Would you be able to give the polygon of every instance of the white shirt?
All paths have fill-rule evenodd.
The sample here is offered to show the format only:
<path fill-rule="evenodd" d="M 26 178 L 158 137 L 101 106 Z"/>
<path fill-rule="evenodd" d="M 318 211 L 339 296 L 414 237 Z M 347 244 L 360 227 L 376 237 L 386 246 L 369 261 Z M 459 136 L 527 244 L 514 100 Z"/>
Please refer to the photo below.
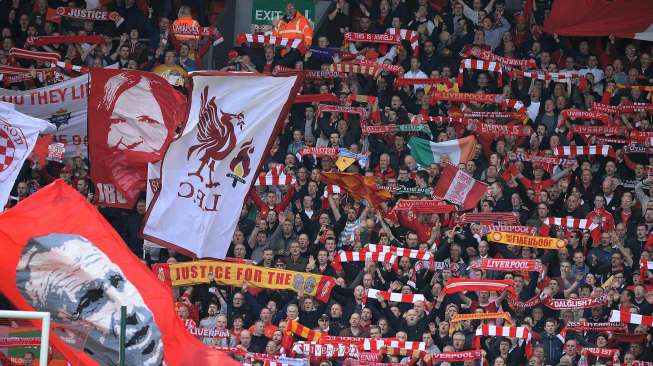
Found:
<path fill-rule="evenodd" d="M 404 75 L 405 78 L 423 79 L 427 79 L 428 77 L 422 70 L 414 71 L 412 69 L 407 72 Z M 414 85 L 414 89 L 416 90 L 421 88 L 422 89 L 426 88 L 424 84 L 416 84 L 418 85 Z"/>

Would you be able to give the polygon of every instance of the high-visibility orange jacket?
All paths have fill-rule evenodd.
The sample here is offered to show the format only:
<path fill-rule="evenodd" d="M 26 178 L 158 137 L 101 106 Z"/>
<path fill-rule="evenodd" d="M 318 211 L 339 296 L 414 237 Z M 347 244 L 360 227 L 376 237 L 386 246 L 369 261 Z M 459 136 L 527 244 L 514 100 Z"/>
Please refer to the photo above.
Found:
<path fill-rule="evenodd" d="M 312 45 L 313 31 L 309 22 L 298 10 L 291 21 L 287 22 L 283 16 L 273 25 L 272 35 L 276 37 L 295 39 L 299 38 L 303 39 L 305 48 L 309 48 Z"/>

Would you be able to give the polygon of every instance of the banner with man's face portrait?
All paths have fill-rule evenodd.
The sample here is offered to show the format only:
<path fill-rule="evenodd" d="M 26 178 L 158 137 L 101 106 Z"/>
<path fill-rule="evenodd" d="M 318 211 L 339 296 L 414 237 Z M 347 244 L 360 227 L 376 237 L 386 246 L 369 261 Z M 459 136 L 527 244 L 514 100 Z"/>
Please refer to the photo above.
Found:
<path fill-rule="evenodd" d="M 220 365 L 236 365 L 237 363 L 220 352 L 210 349 L 186 331 L 182 322 L 176 315 L 170 291 L 130 250 L 115 231 L 86 199 L 63 181 L 58 180 L 33 194 L 0 217 L 0 235 L 3 239 L 3 254 L 0 258 L 0 290 L 19 310 L 51 312 L 54 329 L 65 329 L 65 334 L 54 330 L 51 334 L 51 343 L 74 365 L 118 365 L 121 306 L 127 307 L 126 350 L 126 364 L 151 366 L 172 365 L 187 365 L 194 360 L 217 359 Z"/>
<path fill-rule="evenodd" d="M 99 69 L 91 69 L 91 75 L 88 113 L 89 137 L 89 157 L 92 165 L 91 176 L 96 186 L 96 203 L 105 206 L 127 208 L 132 208 L 140 193 L 145 190 L 147 175 L 147 163 L 160 160 L 185 112 L 185 97 L 179 93 L 162 78 L 152 73 L 138 71 Z"/>

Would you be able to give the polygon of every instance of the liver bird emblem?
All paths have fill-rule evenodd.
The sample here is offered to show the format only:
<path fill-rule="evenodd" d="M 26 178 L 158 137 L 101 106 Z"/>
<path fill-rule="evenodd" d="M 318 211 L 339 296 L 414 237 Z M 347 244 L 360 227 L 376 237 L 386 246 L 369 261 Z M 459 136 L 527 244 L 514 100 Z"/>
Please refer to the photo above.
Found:
<path fill-rule="evenodd" d="M 220 116 L 218 119 L 218 108 L 215 101 L 215 96 L 208 100 L 208 86 L 206 86 L 201 95 L 201 104 L 199 116 L 198 130 L 197 137 L 198 143 L 189 148 L 187 156 L 188 161 L 194 153 L 199 157 L 200 164 L 196 172 L 188 173 L 188 176 L 195 176 L 199 177 L 200 181 L 204 182 L 204 178 L 202 172 L 208 164 L 209 170 L 207 188 L 212 188 L 219 185 L 219 182 L 213 182 L 213 176 L 216 161 L 224 160 L 234 149 L 237 142 L 235 131 L 235 126 L 237 126 L 242 130 L 245 123 L 243 113 L 233 114 L 224 112 L 220 108 Z"/>

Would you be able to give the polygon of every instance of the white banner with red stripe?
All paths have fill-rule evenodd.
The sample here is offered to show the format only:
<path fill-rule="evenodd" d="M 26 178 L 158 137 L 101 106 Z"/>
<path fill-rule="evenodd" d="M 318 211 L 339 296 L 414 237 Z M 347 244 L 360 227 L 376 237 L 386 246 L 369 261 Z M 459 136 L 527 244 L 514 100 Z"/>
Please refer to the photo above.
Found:
<path fill-rule="evenodd" d="M 364 306 L 368 298 L 377 299 L 378 294 L 386 301 L 393 302 L 410 303 L 414 303 L 418 301 L 425 301 L 424 295 L 420 294 L 406 294 L 393 292 L 389 292 L 376 289 L 367 289 L 363 296 L 362 302 Z"/>

